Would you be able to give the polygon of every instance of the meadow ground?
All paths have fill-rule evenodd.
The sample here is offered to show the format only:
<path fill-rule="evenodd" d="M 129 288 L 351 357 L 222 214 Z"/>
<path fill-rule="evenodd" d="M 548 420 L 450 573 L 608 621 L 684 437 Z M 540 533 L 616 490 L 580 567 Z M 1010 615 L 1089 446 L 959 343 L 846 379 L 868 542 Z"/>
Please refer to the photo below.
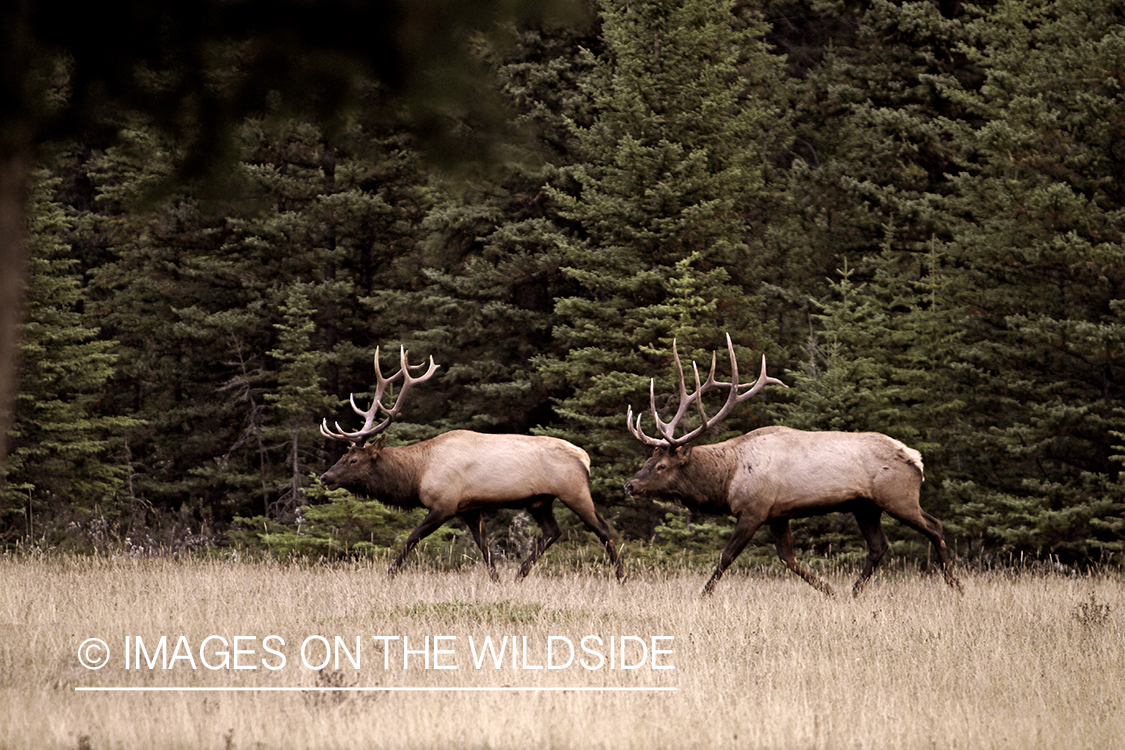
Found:
<path fill-rule="evenodd" d="M 450 572 L 416 568 L 388 581 L 381 563 L 328 565 L 262 562 L 0 557 L 0 748 L 138 748 L 795 748 L 1019 748 L 1125 748 L 1125 584 L 1120 577 L 965 573 L 963 597 L 935 578 L 892 572 L 877 576 L 858 600 L 844 593 L 828 599 L 795 577 L 756 569 L 732 570 L 709 599 L 699 596 L 706 574 L 693 571 L 634 571 L 623 587 L 602 567 L 578 573 L 539 568 L 523 583 L 512 582 L 513 567 L 494 585 L 477 565 Z M 846 593 L 852 570 L 832 572 L 831 583 Z"/>

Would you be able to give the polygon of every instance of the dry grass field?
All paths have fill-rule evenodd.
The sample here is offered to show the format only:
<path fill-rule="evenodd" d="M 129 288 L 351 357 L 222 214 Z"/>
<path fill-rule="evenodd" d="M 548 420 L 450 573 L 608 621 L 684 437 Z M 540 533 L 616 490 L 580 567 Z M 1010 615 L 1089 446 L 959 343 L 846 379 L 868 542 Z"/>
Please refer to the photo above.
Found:
<path fill-rule="evenodd" d="M 793 576 L 735 568 L 707 600 L 699 596 L 706 575 L 698 572 L 639 572 L 621 587 L 604 568 L 569 574 L 544 566 L 518 585 L 507 568 L 502 584 L 493 584 L 478 566 L 447 572 L 414 568 L 389 581 L 380 565 L 290 565 L 256 562 L 0 557 L 0 748 L 148 748 L 639 748 L 1037 748 L 1125 748 L 1125 584 L 1120 578 L 965 574 L 963 598 L 936 579 L 895 572 L 877 576 L 861 598 L 823 596 Z M 509 637 L 499 668 L 481 644 L 487 636 L 496 648 Z M 832 583 L 846 592 L 852 570 L 831 573 Z M 107 658 L 100 670 L 81 663 Z"/>

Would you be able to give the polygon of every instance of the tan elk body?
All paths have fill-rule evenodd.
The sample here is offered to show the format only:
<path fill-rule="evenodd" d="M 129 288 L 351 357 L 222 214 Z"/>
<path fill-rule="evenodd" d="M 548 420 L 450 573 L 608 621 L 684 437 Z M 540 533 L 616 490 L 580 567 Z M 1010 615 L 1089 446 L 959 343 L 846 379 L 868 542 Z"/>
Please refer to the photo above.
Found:
<path fill-rule="evenodd" d="M 609 526 L 596 511 L 589 490 L 590 459 L 585 451 L 566 441 L 554 437 L 482 433 L 457 429 L 408 446 L 388 446 L 382 433 L 399 413 L 405 394 L 415 384 L 430 378 L 437 368 L 432 359 L 426 375 L 412 377 L 405 350 L 401 352 L 402 370 L 386 379 L 379 369 L 377 348 L 375 358 L 377 385 L 371 409 L 361 411 L 352 397 L 352 408 L 366 420 L 363 428 L 356 432 L 331 431 L 322 423 L 322 432 L 328 437 L 351 442 L 351 448 L 320 479 L 331 489 L 341 488 L 402 508 L 425 507 L 429 512 L 409 536 L 388 572 L 394 574 L 417 543 L 454 517 L 460 517 L 468 527 L 493 578 L 497 577 L 484 527 L 484 512 L 506 507 L 527 509 L 544 534 L 517 573 L 525 577 L 536 560 L 562 535 L 551 506 L 557 497 L 601 538 L 619 579 L 625 578 Z M 387 386 L 401 378 L 403 382 L 394 406 L 389 409 L 381 403 Z M 366 445 L 356 442 L 378 434 L 380 438 Z M 378 425 L 373 425 L 380 410 L 388 416 Z"/>
<path fill-rule="evenodd" d="M 630 432 L 639 440 L 654 447 L 653 455 L 625 487 L 627 493 L 679 501 L 686 506 L 713 512 L 730 512 L 738 521 L 704 592 L 708 593 L 762 525 L 771 527 L 779 556 L 788 568 L 825 593 L 832 593 L 828 584 L 797 563 L 794 556 L 790 519 L 836 512 L 852 512 L 869 547 L 868 559 L 852 591 L 858 595 L 890 546 L 880 524 L 883 511 L 931 540 L 948 583 L 960 589 L 960 584 L 952 572 L 940 522 L 920 508 L 919 497 L 924 472 L 921 453 L 882 433 L 811 432 L 776 426 L 765 427 L 717 444 L 694 447 L 690 444 L 729 413 L 735 405 L 758 393 L 767 384 L 785 385 L 765 373 L 765 358 L 758 381 L 741 393 L 733 345 L 727 336 L 732 372 L 731 383 L 716 382 L 714 357 L 708 379 L 701 384 L 695 369 L 696 392 L 688 395 L 677 351 L 673 350 L 679 377 L 679 405 L 675 416 L 667 423 L 660 419 L 653 391 L 650 408 L 661 438 L 650 438 L 640 430 L 641 415 L 628 414 Z M 728 388 L 728 400 L 712 418 L 705 413 L 701 395 L 714 388 Z M 699 412 L 701 425 L 679 438 L 674 433 L 680 421 L 692 408 Z"/>

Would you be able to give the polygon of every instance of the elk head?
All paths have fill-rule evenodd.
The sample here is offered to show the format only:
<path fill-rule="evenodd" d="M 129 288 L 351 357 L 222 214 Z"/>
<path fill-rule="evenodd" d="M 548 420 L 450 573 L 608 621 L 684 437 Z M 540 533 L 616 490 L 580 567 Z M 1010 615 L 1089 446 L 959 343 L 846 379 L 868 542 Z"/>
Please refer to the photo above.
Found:
<path fill-rule="evenodd" d="M 401 411 L 406 395 L 414 385 L 430 379 L 435 373 L 438 367 L 430 356 L 426 373 L 416 377 L 410 371 L 423 368 L 427 364 L 409 365 L 407 352 L 403 347 L 400 351 L 401 370 L 389 377 L 383 377 L 379 362 L 379 347 L 374 354 L 374 366 L 376 377 L 376 385 L 371 407 L 365 411 L 357 405 L 354 393 L 349 398 L 353 410 L 364 419 L 364 426 L 356 432 L 347 432 L 336 422 L 336 431 L 329 430 L 326 419 L 322 421 L 321 432 L 327 438 L 350 442 L 349 450 L 335 465 L 322 475 L 321 480 L 329 489 L 358 486 L 363 483 L 363 479 L 372 475 L 373 467 L 385 445 L 385 431 Z M 382 403 L 387 387 L 401 380 L 402 384 L 394 404 L 389 409 Z M 376 441 L 361 445 L 362 440 L 378 436 Z M 375 425 L 380 411 L 385 414 L 385 418 Z"/>
<path fill-rule="evenodd" d="M 643 413 L 635 416 L 630 405 L 627 414 L 628 430 L 638 441 L 654 447 L 653 455 L 625 486 L 626 493 L 672 496 L 691 494 L 691 487 L 679 487 L 685 480 L 682 469 L 691 462 L 692 443 L 727 416 L 735 406 L 753 397 L 767 385 L 780 385 L 787 388 L 783 382 L 766 374 L 766 362 L 763 354 L 760 375 L 755 383 L 745 386 L 739 384 L 738 365 L 730 336 L 726 334 L 726 340 L 730 362 L 731 382 L 723 382 L 715 379 L 716 356 L 713 352 L 709 375 L 702 383 L 697 365 L 692 361 L 695 391 L 688 395 L 683 368 L 674 340 L 673 356 L 678 376 L 678 408 L 667 423 L 660 418 L 656 403 L 655 381 L 650 379 L 650 411 L 660 437 L 649 437 L 641 428 Z M 703 403 L 703 395 L 718 388 L 726 388 L 728 392 L 725 404 L 712 416 L 708 416 Z M 699 417 L 699 426 L 676 437 L 675 433 L 682 420 L 693 407 Z"/>

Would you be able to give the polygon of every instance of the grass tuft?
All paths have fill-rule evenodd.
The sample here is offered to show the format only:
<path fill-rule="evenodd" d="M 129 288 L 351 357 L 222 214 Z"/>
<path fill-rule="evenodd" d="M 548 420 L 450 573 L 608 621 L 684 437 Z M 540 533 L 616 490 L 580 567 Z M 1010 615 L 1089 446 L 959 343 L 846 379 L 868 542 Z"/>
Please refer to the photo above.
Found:
<path fill-rule="evenodd" d="M 486 601 L 455 601 L 420 602 L 407 605 L 399 610 L 403 616 L 441 620 L 480 623 L 519 624 L 535 622 L 544 610 L 543 604 L 536 602 L 520 602 L 508 600 Z"/>
<path fill-rule="evenodd" d="M 1094 592 L 1090 591 L 1087 599 L 1077 604 L 1074 608 L 1072 613 L 1075 618 L 1084 628 L 1096 628 L 1104 626 L 1109 619 L 1111 611 L 1111 607 L 1108 603 L 1099 601 Z"/>

